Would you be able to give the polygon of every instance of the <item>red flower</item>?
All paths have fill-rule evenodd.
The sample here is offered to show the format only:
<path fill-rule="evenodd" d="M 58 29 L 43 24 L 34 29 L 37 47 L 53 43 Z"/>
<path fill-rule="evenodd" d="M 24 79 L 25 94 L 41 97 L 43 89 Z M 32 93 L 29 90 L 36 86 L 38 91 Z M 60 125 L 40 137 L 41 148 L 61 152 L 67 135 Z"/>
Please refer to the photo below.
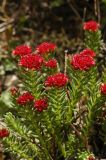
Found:
<path fill-rule="evenodd" d="M 44 65 L 48 68 L 56 68 L 57 67 L 57 63 L 56 59 L 51 59 L 47 62 L 44 62 Z"/>
<path fill-rule="evenodd" d="M 61 73 L 57 73 L 57 74 L 50 76 L 48 76 L 45 82 L 45 85 L 49 87 L 61 87 L 65 86 L 68 81 L 68 78 L 65 74 Z"/>
<path fill-rule="evenodd" d="M 0 129 L 0 138 L 8 137 L 10 133 L 6 128 L 2 128 L 4 129 Z"/>
<path fill-rule="evenodd" d="M 47 99 L 38 99 L 40 100 L 36 100 L 34 104 L 34 108 L 35 108 L 40 112 L 41 112 L 48 107 Z"/>
<path fill-rule="evenodd" d="M 38 45 L 36 49 L 39 54 L 43 54 L 51 52 L 54 52 L 55 48 L 56 50 L 56 45 L 54 43 L 44 42 L 42 44 Z"/>
<path fill-rule="evenodd" d="M 74 55 L 73 55 L 71 63 L 75 69 L 83 70 L 87 70 L 91 68 L 91 67 L 95 65 L 95 63 L 94 59 L 90 56 L 80 54 L 76 54 Z"/>
<path fill-rule="evenodd" d="M 18 88 L 14 87 L 13 86 L 10 90 L 10 91 L 13 96 L 17 94 Z"/>
<path fill-rule="evenodd" d="M 106 82 L 105 84 L 101 84 L 100 88 L 101 94 L 102 94 L 106 95 Z"/>
<path fill-rule="evenodd" d="M 92 21 L 85 22 L 83 25 L 83 29 L 86 30 L 90 31 L 95 32 L 99 29 L 100 25 L 95 21 L 91 20 Z"/>
<path fill-rule="evenodd" d="M 95 157 L 93 155 L 89 155 L 87 159 L 88 160 L 95 160 Z"/>
<path fill-rule="evenodd" d="M 84 49 L 81 53 L 80 51 L 80 55 L 85 56 L 85 55 L 88 56 L 95 57 L 96 55 L 94 51 L 90 49 Z"/>
<path fill-rule="evenodd" d="M 40 55 L 36 54 L 32 54 L 34 55 L 30 54 L 22 57 L 21 58 L 19 64 L 20 65 L 26 68 L 31 69 L 36 69 L 36 70 L 40 69 L 43 63 L 43 59 Z"/>
<path fill-rule="evenodd" d="M 26 92 L 24 93 L 17 98 L 17 103 L 21 105 L 25 105 L 29 102 L 33 101 L 34 97 L 28 92 Z"/>
<path fill-rule="evenodd" d="M 31 47 L 26 45 L 20 45 L 16 47 L 15 50 L 13 50 L 12 54 L 20 56 L 23 56 L 31 53 L 32 51 Z"/>

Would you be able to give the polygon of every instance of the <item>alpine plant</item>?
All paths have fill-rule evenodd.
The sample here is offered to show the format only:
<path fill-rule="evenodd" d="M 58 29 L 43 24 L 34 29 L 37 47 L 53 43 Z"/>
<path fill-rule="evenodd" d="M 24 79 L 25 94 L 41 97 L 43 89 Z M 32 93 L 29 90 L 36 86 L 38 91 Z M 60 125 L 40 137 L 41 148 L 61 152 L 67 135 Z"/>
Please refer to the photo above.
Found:
<path fill-rule="evenodd" d="M 19 76 L 22 83 L 22 88 L 13 87 L 10 91 L 11 97 L 11 112 L 6 113 L 4 117 L 4 123 L 6 124 L 6 128 L 0 128 L 0 138 L 4 144 L 4 148 L 10 152 L 15 156 L 17 160 L 72 160 L 95 160 L 96 156 L 93 149 L 93 145 L 91 142 L 91 138 L 94 133 L 95 127 L 94 129 L 95 123 L 101 120 L 103 124 L 106 124 L 106 120 L 104 118 L 106 111 L 105 105 L 106 95 L 106 82 L 104 78 L 98 76 L 98 65 L 96 61 L 97 57 L 101 50 L 101 39 L 100 24 L 94 21 L 88 21 L 83 24 L 83 28 L 85 35 L 85 47 L 80 53 L 76 53 L 71 56 L 65 55 L 65 70 L 66 71 L 62 72 L 59 66 L 59 62 L 55 59 L 55 55 L 57 47 L 54 43 L 46 42 L 40 44 L 32 51 L 32 47 L 25 45 L 18 46 L 12 51 L 12 56 L 16 58 L 18 66 L 19 72 Z M 106 134 L 106 129 L 102 131 L 105 127 L 101 126 L 101 132 Z M 105 135 L 101 137 L 104 138 L 104 143 L 106 143 L 106 137 Z"/>

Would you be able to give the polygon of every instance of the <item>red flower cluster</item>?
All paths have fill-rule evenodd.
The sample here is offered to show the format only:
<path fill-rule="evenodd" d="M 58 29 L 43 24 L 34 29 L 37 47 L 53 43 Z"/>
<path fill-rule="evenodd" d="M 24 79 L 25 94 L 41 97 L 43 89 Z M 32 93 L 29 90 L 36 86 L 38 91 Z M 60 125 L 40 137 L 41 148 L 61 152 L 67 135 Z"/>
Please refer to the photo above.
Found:
<path fill-rule="evenodd" d="M 83 25 L 83 29 L 86 30 L 90 31 L 95 32 L 99 29 L 100 25 L 95 21 L 91 20 L 92 21 L 85 22 Z"/>
<path fill-rule="evenodd" d="M 38 109 L 36 110 L 40 112 L 41 112 L 48 107 L 47 99 L 38 99 L 40 100 L 36 100 L 34 104 L 34 108 Z"/>
<path fill-rule="evenodd" d="M 36 49 L 39 54 L 43 54 L 51 52 L 54 52 L 55 48 L 56 50 L 56 45 L 54 43 L 44 42 L 42 44 L 38 45 Z"/>
<path fill-rule="evenodd" d="M 18 46 L 14 49 L 16 50 L 13 50 L 12 54 L 20 56 L 23 56 L 31 53 L 32 51 L 31 47 L 26 45 L 22 45 Z"/>
<path fill-rule="evenodd" d="M 81 53 L 80 51 L 80 55 L 85 56 L 85 55 L 88 56 L 95 57 L 96 55 L 96 54 L 93 50 L 89 49 L 84 49 Z"/>
<path fill-rule="evenodd" d="M 57 74 L 49 76 L 47 78 L 45 82 L 45 86 L 52 87 L 61 87 L 65 86 L 68 81 L 68 78 L 65 74 L 61 73 L 57 73 Z"/>
<path fill-rule="evenodd" d="M 17 94 L 18 88 L 14 87 L 13 86 L 10 90 L 10 91 L 13 96 Z"/>
<path fill-rule="evenodd" d="M 43 63 L 43 59 L 40 55 L 36 54 L 31 54 L 21 57 L 19 64 L 20 65 L 26 68 L 31 69 L 36 69 L 36 70 L 40 69 Z"/>
<path fill-rule="evenodd" d="M 7 129 L 3 128 L 1 129 L 0 130 L 0 138 L 8 137 L 10 133 Z"/>
<path fill-rule="evenodd" d="M 30 102 L 34 100 L 34 97 L 28 92 L 26 92 L 24 93 L 17 98 L 17 103 L 21 105 L 25 105 L 29 102 Z"/>
<path fill-rule="evenodd" d="M 56 68 L 57 66 L 57 60 L 55 59 L 51 59 L 47 62 L 44 62 L 44 65 L 48 68 Z"/>
<path fill-rule="evenodd" d="M 84 55 L 80 54 L 77 54 L 73 55 L 71 63 L 75 69 L 83 70 L 87 70 L 91 68 L 91 67 L 95 65 L 95 61 L 94 60 L 91 56 L 86 55 L 82 54 Z"/>
<path fill-rule="evenodd" d="M 106 83 L 102 84 L 101 84 L 100 88 L 101 94 L 102 94 L 106 95 Z"/>

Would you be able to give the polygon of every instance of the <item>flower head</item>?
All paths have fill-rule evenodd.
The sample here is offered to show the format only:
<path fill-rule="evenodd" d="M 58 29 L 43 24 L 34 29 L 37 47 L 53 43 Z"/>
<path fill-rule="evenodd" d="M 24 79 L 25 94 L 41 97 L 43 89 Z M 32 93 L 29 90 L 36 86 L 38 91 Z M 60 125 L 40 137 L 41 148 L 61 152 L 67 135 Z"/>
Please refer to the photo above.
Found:
<path fill-rule="evenodd" d="M 21 105 L 25 105 L 29 102 L 33 101 L 34 97 L 28 92 L 26 92 L 24 93 L 17 98 L 17 103 Z"/>
<path fill-rule="evenodd" d="M 80 54 L 76 54 L 74 55 L 73 55 L 71 63 L 75 69 L 83 70 L 87 70 L 91 68 L 91 67 L 95 65 L 95 63 L 94 59 L 90 56 Z"/>
<path fill-rule="evenodd" d="M 94 154 L 93 156 L 92 154 L 88 156 L 87 159 L 88 160 L 95 160 Z"/>
<path fill-rule="evenodd" d="M 6 128 L 2 128 L 1 130 L 0 128 L 0 138 L 8 137 L 10 133 Z"/>
<path fill-rule="evenodd" d="M 85 22 L 83 25 L 83 29 L 86 30 L 90 31 L 95 32 L 99 29 L 100 25 L 95 21 L 91 20 L 92 21 Z"/>
<path fill-rule="evenodd" d="M 10 90 L 12 96 L 13 94 L 13 96 L 17 94 L 18 88 L 14 87 L 13 86 Z"/>
<path fill-rule="evenodd" d="M 65 74 L 61 73 L 57 73 L 57 74 L 49 76 L 47 78 L 45 82 L 45 86 L 52 87 L 64 87 L 67 83 L 68 82 L 68 78 Z"/>
<path fill-rule="evenodd" d="M 45 109 L 47 109 L 48 105 L 47 99 L 45 97 L 44 99 L 40 99 L 36 100 L 34 104 L 34 108 L 38 109 L 36 110 L 40 112 L 41 112 Z"/>
<path fill-rule="evenodd" d="M 43 63 L 43 59 L 40 55 L 36 54 L 31 54 L 21 57 L 19 64 L 20 65 L 26 68 L 31 69 L 36 69 L 36 70 L 40 69 Z"/>
<path fill-rule="evenodd" d="M 45 62 L 44 61 L 44 65 L 48 68 L 56 68 L 57 67 L 57 63 L 56 59 L 50 59 L 49 61 Z"/>
<path fill-rule="evenodd" d="M 54 52 L 55 48 L 56 50 L 56 45 L 54 43 L 44 42 L 42 43 L 36 47 L 36 51 L 40 54 L 51 53 L 49 52 Z"/>
<path fill-rule="evenodd" d="M 100 88 L 101 94 L 106 95 L 106 83 L 102 84 L 101 84 Z"/>
<path fill-rule="evenodd" d="M 89 49 L 84 49 L 81 53 L 80 51 L 80 55 L 85 56 L 85 55 L 88 56 L 95 57 L 96 55 L 96 54 L 93 50 Z"/>
<path fill-rule="evenodd" d="M 20 45 L 18 46 L 14 49 L 12 53 L 13 55 L 22 56 L 26 55 L 31 53 L 32 51 L 31 47 L 26 45 Z"/>

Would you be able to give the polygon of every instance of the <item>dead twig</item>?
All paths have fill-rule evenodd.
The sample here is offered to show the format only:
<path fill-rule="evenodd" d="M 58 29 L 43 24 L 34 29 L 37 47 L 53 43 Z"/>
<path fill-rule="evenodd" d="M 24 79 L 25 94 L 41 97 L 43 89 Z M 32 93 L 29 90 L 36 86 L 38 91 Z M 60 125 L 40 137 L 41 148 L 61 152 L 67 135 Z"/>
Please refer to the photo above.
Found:
<path fill-rule="evenodd" d="M 80 132 L 77 130 L 73 124 L 70 125 L 70 126 L 75 132 L 77 136 L 79 136 L 80 139 L 82 139 Z"/>
<path fill-rule="evenodd" d="M 9 28 L 13 26 L 14 19 L 10 19 L 9 21 L 1 23 L 0 26 L 0 32 L 3 32 Z"/>
<path fill-rule="evenodd" d="M 98 0 L 94 0 L 94 8 L 95 14 L 97 17 L 99 24 L 100 22 L 101 17 L 100 12 L 100 1 Z"/>
<path fill-rule="evenodd" d="M 80 15 L 73 5 L 72 4 L 70 0 L 67 0 L 67 2 L 69 6 L 75 14 L 79 19 L 82 23 L 82 19 Z"/>

